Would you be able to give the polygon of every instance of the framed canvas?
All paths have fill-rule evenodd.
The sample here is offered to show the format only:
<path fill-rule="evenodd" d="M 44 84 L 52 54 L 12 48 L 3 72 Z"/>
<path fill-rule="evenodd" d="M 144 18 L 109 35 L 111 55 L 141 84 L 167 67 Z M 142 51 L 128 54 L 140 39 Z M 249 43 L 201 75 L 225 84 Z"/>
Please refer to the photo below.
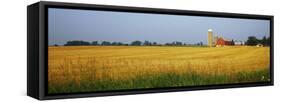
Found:
<path fill-rule="evenodd" d="M 133 94 L 163 92 L 184 91 L 195 90 L 263 86 L 273 85 L 273 16 L 269 15 L 244 14 L 182 10 L 151 8 L 130 7 L 105 5 L 82 4 L 40 1 L 27 7 L 28 11 L 28 39 L 27 94 L 32 97 L 39 99 L 75 98 L 80 97 Z"/>

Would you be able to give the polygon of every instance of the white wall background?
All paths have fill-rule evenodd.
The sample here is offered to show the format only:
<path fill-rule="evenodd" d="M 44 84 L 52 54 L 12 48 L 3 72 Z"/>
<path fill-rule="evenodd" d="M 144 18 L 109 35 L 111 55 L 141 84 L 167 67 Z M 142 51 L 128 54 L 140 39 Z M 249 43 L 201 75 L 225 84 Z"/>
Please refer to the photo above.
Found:
<path fill-rule="evenodd" d="M 281 72 L 280 67 L 281 53 L 281 29 L 281 9 L 279 0 L 56 0 L 54 1 L 73 2 L 81 3 L 104 4 L 111 5 L 134 6 L 142 7 L 165 8 L 207 11 L 239 13 L 262 14 L 275 16 L 275 37 L 275 50 L 274 48 L 275 53 L 274 57 L 275 63 L 275 85 L 270 87 L 238 88 L 234 89 L 207 90 L 201 91 L 177 92 L 149 94 L 129 95 L 117 96 L 71 99 L 55 100 L 62 102 L 67 102 L 71 101 L 84 102 L 90 101 L 101 102 L 147 102 L 151 101 L 158 102 L 163 102 L 180 101 L 178 102 L 194 101 L 198 102 L 202 101 L 231 102 L 253 102 L 280 101 L 281 89 L 280 84 Z M 32 102 L 38 100 L 26 96 L 26 48 L 26 35 L 27 37 L 26 31 L 27 27 L 26 20 L 26 9 L 27 5 L 37 2 L 39 0 L 1 0 L 0 7 L 0 101 L 3 102 L 9 101 L 10 102 Z"/>

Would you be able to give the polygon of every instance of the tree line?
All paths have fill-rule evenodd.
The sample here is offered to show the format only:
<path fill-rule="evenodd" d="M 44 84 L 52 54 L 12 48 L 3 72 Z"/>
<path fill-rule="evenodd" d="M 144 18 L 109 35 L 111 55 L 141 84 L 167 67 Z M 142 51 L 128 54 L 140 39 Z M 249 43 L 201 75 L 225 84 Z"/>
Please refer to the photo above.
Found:
<path fill-rule="evenodd" d="M 98 42 L 100 41 L 94 41 L 90 42 L 81 40 L 75 40 L 71 41 L 67 41 L 65 45 L 64 43 L 64 46 L 206 46 L 202 43 L 204 42 L 193 43 L 195 44 L 189 44 L 178 41 L 176 41 L 168 43 L 161 44 L 156 42 L 147 41 L 140 41 L 138 40 L 130 42 L 132 43 L 115 42 L 104 41 Z M 246 42 L 245 41 L 245 45 L 252 46 L 254 46 L 258 44 L 261 44 L 265 46 L 270 46 L 270 37 L 268 37 L 264 36 L 263 38 L 259 39 L 257 37 L 253 36 L 249 36 Z M 235 45 L 233 39 L 231 42 L 231 45 Z M 55 44 L 54 46 L 60 46 L 56 44 Z"/>
<path fill-rule="evenodd" d="M 254 36 L 249 36 L 248 39 L 245 44 L 250 46 L 254 46 L 258 44 L 261 44 L 265 46 L 270 46 L 270 37 L 268 37 L 264 36 L 263 38 L 259 39 Z"/>
<path fill-rule="evenodd" d="M 142 42 L 142 41 L 137 40 L 130 43 L 115 42 L 103 41 L 102 42 L 94 41 L 90 42 L 81 40 L 75 40 L 73 41 L 67 41 L 65 45 L 64 43 L 64 46 L 203 46 L 203 42 L 201 42 L 193 44 L 187 44 L 179 41 L 175 41 L 170 43 L 161 44 L 156 42 L 147 41 L 147 40 Z M 56 43 L 54 46 L 58 46 Z"/>

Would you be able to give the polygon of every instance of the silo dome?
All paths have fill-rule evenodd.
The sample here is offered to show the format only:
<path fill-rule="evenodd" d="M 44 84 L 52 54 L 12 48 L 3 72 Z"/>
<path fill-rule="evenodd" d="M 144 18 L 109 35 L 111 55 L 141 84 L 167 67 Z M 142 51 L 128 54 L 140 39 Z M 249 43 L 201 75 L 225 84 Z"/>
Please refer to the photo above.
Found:
<path fill-rule="evenodd" d="M 208 32 L 212 32 L 212 29 L 208 29 Z"/>

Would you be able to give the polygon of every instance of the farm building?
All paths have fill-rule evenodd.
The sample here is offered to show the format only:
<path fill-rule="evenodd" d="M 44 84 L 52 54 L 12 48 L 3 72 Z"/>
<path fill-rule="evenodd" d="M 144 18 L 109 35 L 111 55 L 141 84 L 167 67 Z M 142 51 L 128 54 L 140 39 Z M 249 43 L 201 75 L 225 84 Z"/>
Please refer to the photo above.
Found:
<path fill-rule="evenodd" d="M 255 46 L 258 47 L 263 47 L 263 44 L 259 43 Z"/>
<path fill-rule="evenodd" d="M 221 37 L 219 37 L 216 41 L 215 45 L 218 47 L 221 46 L 230 45 L 234 45 L 234 42 L 229 40 L 227 40 Z"/>
<path fill-rule="evenodd" d="M 235 41 L 234 44 L 236 46 L 240 46 L 245 45 L 245 42 L 241 41 Z"/>
<path fill-rule="evenodd" d="M 213 46 L 213 33 L 212 29 L 209 29 L 208 32 L 208 46 L 211 47 Z"/>
<path fill-rule="evenodd" d="M 210 29 L 208 31 L 208 46 L 210 47 L 214 47 L 214 46 L 218 47 L 223 46 L 227 46 L 234 45 L 234 41 L 230 40 L 227 39 L 222 37 L 223 36 L 218 37 L 220 36 L 213 36 L 213 31 L 214 30 Z"/>

